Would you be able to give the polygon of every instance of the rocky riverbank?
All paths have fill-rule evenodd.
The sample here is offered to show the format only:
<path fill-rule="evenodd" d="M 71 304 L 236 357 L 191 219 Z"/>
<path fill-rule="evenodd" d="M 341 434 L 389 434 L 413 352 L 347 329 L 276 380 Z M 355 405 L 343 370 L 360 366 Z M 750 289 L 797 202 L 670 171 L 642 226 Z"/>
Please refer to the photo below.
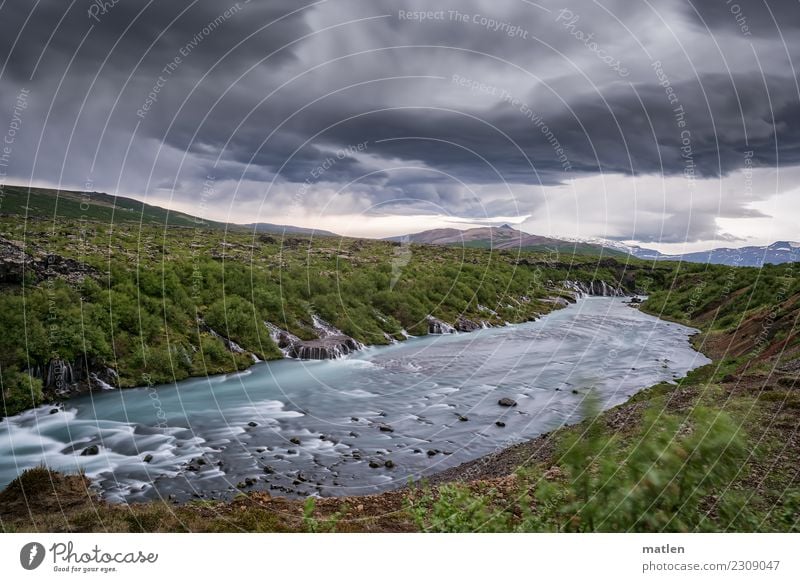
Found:
<path fill-rule="evenodd" d="M 43 365 L 34 365 L 25 372 L 41 381 L 45 396 L 54 402 L 95 390 L 110 390 L 129 386 L 122 385 L 117 370 L 106 362 L 84 355 L 73 361 L 55 357 Z M 363 349 L 365 345 L 351 337 L 316 315 L 312 315 L 312 326 L 317 338 L 304 340 L 270 322 L 263 322 L 271 339 L 280 350 L 283 357 L 300 360 L 317 360 L 338 359 Z M 10 241 L 0 240 L 0 275 L 19 279 L 25 269 L 30 269 L 40 278 L 98 276 L 97 272 L 89 267 L 73 268 L 75 260 L 47 257 L 33 258 Z M 630 291 L 599 281 L 592 280 L 585 282 L 568 280 L 555 287 L 559 293 L 543 300 L 541 314 L 553 309 L 559 309 L 584 297 L 619 297 L 631 295 Z M 501 320 L 493 310 L 480 306 L 485 318 L 470 318 L 460 315 L 451 323 L 432 316 L 427 317 L 427 333 L 433 335 L 472 332 L 481 329 L 509 325 L 507 321 Z M 220 340 L 230 353 L 246 356 L 254 363 L 261 361 L 257 355 L 246 350 L 234 341 L 208 325 L 202 318 L 197 318 L 198 333 L 206 333 Z M 389 338 L 391 344 L 399 339 Z M 401 340 L 409 336 L 405 331 Z M 520 301 L 531 301 L 523 296 Z"/>

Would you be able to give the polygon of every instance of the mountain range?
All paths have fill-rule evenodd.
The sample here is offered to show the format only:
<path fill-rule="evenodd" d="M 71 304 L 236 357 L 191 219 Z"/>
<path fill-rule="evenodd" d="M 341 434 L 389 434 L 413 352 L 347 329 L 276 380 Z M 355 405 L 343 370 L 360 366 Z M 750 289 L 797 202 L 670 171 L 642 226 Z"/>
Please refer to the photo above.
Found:
<path fill-rule="evenodd" d="M 412 234 L 391 237 L 386 240 L 424 244 L 517 250 L 554 251 L 564 254 L 588 254 L 619 257 L 630 256 L 645 260 L 662 261 L 680 261 L 740 266 L 759 267 L 769 263 L 776 264 L 800 261 L 800 243 L 791 241 L 779 241 L 766 246 L 749 246 L 738 248 L 717 248 L 704 251 L 675 255 L 665 254 L 656 250 L 605 239 L 565 239 L 546 237 L 527 233 L 506 224 L 498 227 L 488 226 L 461 230 L 453 228 L 434 229 Z M 209 220 L 148 204 L 138 200 L 96 192 L 87 192 L 4 185 L 0 187 L 0 213 L 42 219 L 65 218 L 83 219 L 106 222 L 136 222 L 174 226 L 237 229 L 246 229 L 255 232 L 312 236 L 340 236 L 329 231 L 271 223 L 229 224 Z"/>
<path fill-rule="evenodd" d="M 558 239 L 529 234 L 505 224 L 499 227 L 480 227 L 464 230 L 450 228 L 429 230 L 413 234 L 392 237 L 388 240 L 409 242 L 423 244 L 458 245 L 499 249 L 545 250 L 571 253 L 600 254 L 607 256 L 629 255 L 643 260 L 678 261 L 739 266 L 759 267 L 769 263 L 776 264 L 800 261 L 800 243 L 791 241 L 779 241 L 766 246 L 749 246 L 738 248 L 717 248 L 704 251 L 675 255 L 665 254 L 655 250 L 604 239 Z"/>
<path fill-rule="evenodd" d="M 740 266 L 759 267 L 765 264 L 777 264 L 800 261 L 800 243 L 792 241 L 778 241 L 766 246 L 748 246 L 736 248 L 724 247 L 689 253 L 672 255 L 662 253 L 656 250 L 612 241 L 596 240 L 591 244 L 599 244 L 603 246 L 627 253 L 637 258 L 648 260 L 660 260 Z"/>
<path fill-rule="evenodd" d="M 556 251 L 569 254 L 602 254 L 606 256 L 623 256 L 630 253 L 626 251 L 584 241 L 560 239 L 529 234 L 505 224 L 499 227 L 480 227 L 464 230 L 452 228 L 433 229 L 413 234 L 391 237 L 386 240 L 424 244 L 474 247 L 482 248 L 526 250 L 539 251 Z"/>

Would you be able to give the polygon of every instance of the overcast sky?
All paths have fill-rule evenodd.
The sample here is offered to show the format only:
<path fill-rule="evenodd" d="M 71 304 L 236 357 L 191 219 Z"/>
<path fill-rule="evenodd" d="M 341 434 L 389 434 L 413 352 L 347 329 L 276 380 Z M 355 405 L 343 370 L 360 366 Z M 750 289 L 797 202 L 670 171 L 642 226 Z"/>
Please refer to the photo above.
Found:
<path fill-rule="evenodd" d="M 800 93 L 795 65 L 800 52 L 800 6 L 796 0 L 629 0 L 534 2 L 526 0 L 324 0 L 307 4 L 286 0 L 150 2 L 143 0 L 40 0 L 28 2 L 0 1 L 0 116 L 0 132 L 6 136 L 5 182 L 105 191 L 224 221 L 290 223 L 355 235 L 388 236 L 442 226 L 512 222 L 528 232 L 553 236 L 614 238 L 671 251 L 800 239 Z"/>

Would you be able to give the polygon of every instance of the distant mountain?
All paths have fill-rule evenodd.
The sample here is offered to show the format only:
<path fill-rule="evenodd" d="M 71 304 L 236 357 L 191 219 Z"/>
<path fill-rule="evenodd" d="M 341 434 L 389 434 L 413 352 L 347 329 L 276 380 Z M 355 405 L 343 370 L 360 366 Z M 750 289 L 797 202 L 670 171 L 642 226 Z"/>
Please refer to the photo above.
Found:
<path fill-rule="evenodd" d="M 624 252 L 598 245 L 579 241 L 570 241 L 529 234 L 505 224 L 499 227 L 480 227 L 464 230 L 452 228 L 434 229 L 407 235 L 392 237 L 386 239 L 398 242 L 407 241 L 411 243 L 500 249 L 513 249 L 547 251 L 556 251 L 567 254 L 602 254 L 608 256 L 624 256 Z"/>
<path fill-rule="evenodd" d="M 739 248 L 719 248 L 706 251 L 681 255 L 679 258 L 685 261 L 693 262 L 719 264 L 735 266 L 746 266 L 759 267 L 765 264 L 777 264 L 800 261 L 800 242 L 779 241 L 767 246 L 751 246 Z M 674 256 L 669 260 L 675 260 Z"/>
<path fill-rule="evenodd" d="M 337 237 L 341 236 L 333 232 L 317 229 L 268 223 L 254 223 L 241 225 L 248 229 L 253 229 L 257 232 L 281 234 L 295 234 L 307 236 L 313 236 Z"/>
<path fill-rule="evenodd" d="M 659 251 L 612 241 L 590 239 L 587 243 L 592 244 L 599 244 L 607 248 L 627 253 L 641 259 L 648 260 L 658 260 L 679 261 L 736 266 L 760 267 L 766 264 L 778 264 L 790 262 L 800 262 L 800 243 L 789 241 L 779 241 L 766 246 L 750 246 L 738 248 L 718 248 L 697 252 L 675 255 L 660 253 Z"/>
<path fill-rule="evenodd" d="M 545 250 L 556 250 L 563 253 L 600 254 L 617 257 L 627 255 L 644 260 L 679 261 L 739 266 L 759 267 L 769 263 L 776 264 L 791 262 L 800 262 L 800 242 L 780 241 L 767 246 L 751 246 L 739 248 L 718 248 L 706 251 L 675 255 L 664 254 L 656 250 L 604 239 L 558 239 L 529 234 L 505 224 L 500 227 L 480 227 L 464 230 L 449 228 L 429 230 L 409 235 L 392 237 L 387 240 L 425 244 L 478 247 L 500 249 Z"/>

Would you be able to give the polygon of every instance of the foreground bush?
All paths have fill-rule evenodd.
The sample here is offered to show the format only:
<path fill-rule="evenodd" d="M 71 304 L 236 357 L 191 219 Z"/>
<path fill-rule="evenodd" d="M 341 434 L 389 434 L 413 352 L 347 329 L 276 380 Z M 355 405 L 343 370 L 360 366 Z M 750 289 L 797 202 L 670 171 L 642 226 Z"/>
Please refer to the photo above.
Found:
<path fill-rule="evenodd" d="M 744 436 L 727 414 L 712 409 L 696 409 L 688 420 L 655 411 L 650 413 L 635 441 L 626 444 L 620 436 L 604 434 L 598 422 L 591 422 L 583 433 L 574 430 L 561 444 L 558 467 L 546 472 L 529 468 L 518 474 L 518 488 L 512 500 L 494 491 L 477 494 L 464 486 L 444 486 L 435 495 L 429 492 L 409 507 L 420 529 L 439 532 L 548 531 L 577 532 L 718 531 L 725 528 L 748 529 L 750 516 L 738 500 L 735 485 L 747 454 Z"/>

